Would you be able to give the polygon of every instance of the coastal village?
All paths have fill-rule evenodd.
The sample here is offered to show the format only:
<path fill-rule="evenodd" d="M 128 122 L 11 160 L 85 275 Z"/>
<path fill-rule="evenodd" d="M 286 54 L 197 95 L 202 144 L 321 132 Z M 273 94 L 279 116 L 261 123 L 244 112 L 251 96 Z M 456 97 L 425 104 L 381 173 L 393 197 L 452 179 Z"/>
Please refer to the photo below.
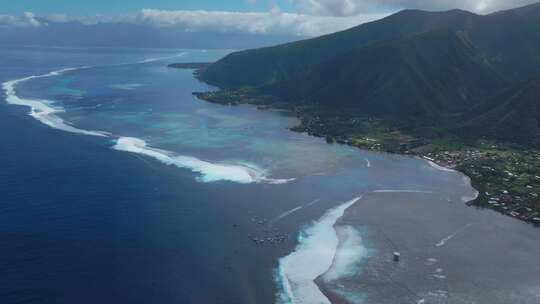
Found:
<path fill-rule="evenodd" d="M 384 126 L 379 119 L 367 117 L 366 118 L 350 117 L 345 119 L 341 116 L 325 115 L 317 115 L 305 110 L 296 110 L 301 121 L 300 125 L 292 129 L 301 132 L 306 132 L 314 136 L 325 137 L 327 142 L 345 144 L 369 150 L 417 156 L 443 167 L 459 171 L 470 177 L 473 187 L 479 191 L 478 197 L 467 204 L 485 208 L 489 208 L 520 220 L 540 226 L 540 150 L 532 149 L 517 145 L 484 140 L 465 143 L 452 140 L 433 140 L 419 139 Z"/>
<path fill-rule="evenodd" d="M 540 225 L 540 171 L 538 166 L 540 162 L 540 151 L 534 150 L 524 150 L 516 151 L 497 144 L 481 144 L 479 148 L 469 148 L 457 151 L 444 151 L 428 152 L 423 157 L 442 166 L 458 170 L 471 178 L 474 187 L 480 191 L 478 199 L 472 202 L 476 206 L 488 207 L 518 219 Z"/>
<path fill-rule="evenodd" d="M 360 117 L 346 114 L 342 111 L 338 113 L 330 113 L 311 106 L 297 106 L 288 108 L 271 96 L 253 96 L 247 91 L 233 91 L 224 90 L 193 94 L 199 98 L 211 102 L 227 105 L 251 104 L 263 109 L 267 107 L 287 109 L 294 112 L 300 121 L 299 125 L 292 127 L 292 131 L 308 133 L 313 136 L 325 138 L 328 144 L 344 144 L 368 150 L 417 156 L 443 167 L 459 171 L 470 177 L 473 187 L 479 191 L 478 197 L 467 204 L 483 208 L 489 208 L 517 219 L 540 226 L 540 150 L 517 145 L 485 140 L 464 143 L 455 139 L 433 140 L 412 136 L 385 125 L 383 121 L 374 117 Z"/>

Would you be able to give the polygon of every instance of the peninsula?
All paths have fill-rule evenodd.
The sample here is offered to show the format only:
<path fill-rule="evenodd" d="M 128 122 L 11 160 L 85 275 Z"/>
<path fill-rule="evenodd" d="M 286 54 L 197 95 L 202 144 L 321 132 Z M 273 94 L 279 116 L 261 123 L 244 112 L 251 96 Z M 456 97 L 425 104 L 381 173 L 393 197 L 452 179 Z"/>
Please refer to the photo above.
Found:
<path fill-rule="evenodd" d="M 380 20 L 355 27 L 345 31 L 316 38 L 272 47 L 236 52 L 213 64 L 196 67 L 199 79 L 222 89 L 214 92 L 195 92 L 195 96 L 208 101 L 227 105 L 248 104 L 286 109 L 295 112 L 301 123 L 292 130 L 326 138 L 328 143 L 346 144 L 364 149 L 415 155 L 442 166 L 458 170 L 469 176 L 481 195 L 469 204 L 490 208 L 524 221 L 540 224 L 540 70 L 540 4 L 484 15 L 458 10 L 435 12 L 405 10 Z"/>

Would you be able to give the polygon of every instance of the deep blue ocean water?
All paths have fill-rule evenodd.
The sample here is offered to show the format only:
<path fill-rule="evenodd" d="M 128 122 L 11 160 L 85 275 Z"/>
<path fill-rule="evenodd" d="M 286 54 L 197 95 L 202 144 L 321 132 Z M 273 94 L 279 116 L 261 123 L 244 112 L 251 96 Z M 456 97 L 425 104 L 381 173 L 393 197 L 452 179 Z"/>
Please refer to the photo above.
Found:
<path fill-rule="evenodd" d="M 0 49 L 0 83 L 68 68 L 78 69 L 16 83 L 17 98 L 33 100 L 63 112 L 41 117 L 42 121 L 53 118 L 51 127 L 28 115 L 29 108 L 1 102 L 0 108 L 0 303 L 275 303 L 285 293 L 280 276 L 280 259 L 294 252 L 304 253 L 316 247 L 302 246 L 312 232 L 321 249 L 331 243 L 335 233 L 323 226 L 309 226 L 331 209 L 375 189 L 432 192 L 456 201 L 472 193 L 470 185 L 456 174 L 437 170 L 423 160 L 361 151 L 346 146 L 328 145 L 323 140 L 288 131 L 297 121 L 289 114 L 268 110 L 262 111 L 250 106 L 230 107 L 207 103 L 192 96 L 192 92 L 215 89 L 194 79 L 192 71 L 167 68 L 169 62 L 214 61 L 229 51 L 130 49 L 58 49 L 29 47 Z M 279 242 L 258 244 L 252 240 L 278 236 L 284 240 Z M 98 131 L 107 136 L 79 135 L 80 130 Z M 299 293 L 311 291 L 308 286 L 299 286 Z M 298 268 L 293 271 L 302 274 L 306 269 Z"/>

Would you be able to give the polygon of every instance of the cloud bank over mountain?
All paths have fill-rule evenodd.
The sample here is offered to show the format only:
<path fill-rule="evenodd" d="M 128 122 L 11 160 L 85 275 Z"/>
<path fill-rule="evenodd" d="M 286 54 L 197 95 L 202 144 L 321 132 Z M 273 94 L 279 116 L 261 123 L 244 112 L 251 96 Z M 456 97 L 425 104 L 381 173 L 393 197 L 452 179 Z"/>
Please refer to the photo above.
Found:
<path fill-rule="evenodd" d="M 257 34 L 285 34 L 303 37 L 314 36 L 334 32 L 366 22 L 381 18 L 384 14 L 364 14 L 346 17 L 322 16 L 316 16 L 282 12 L 276 9 L 268 12 L 247 12 L 207 11 L 172 11 L 149 9 L 143 9 L 137 17 L 138 20 L 159 27 L 168 27 L 177 26 L 191 32 L 204 31 L 227 32 Z"/>
<path fill-rule="evenodd" d="M 0 28 L 3 27 L 38 27 L 42 25 L 42 24 L 36 17 L 34 13 L 30 12 L 24 12 L 22 16 L 18 16 L 4 15 L 0 14 Z"/>
<path fill-rule="evenodd" d="M 377 13 L 393 11 L 404 9 L 440 10 L 459 9 L 467 10 L 478 13 L 490 13 L 495 11 L 513 8 L 530 4 L 537 2 L 536 0 L 291 0 L 299 13 L 312 15 L 335 16 L 352 16 L 369 13 Z"/>
<path fill-rule="evenodd" d="M 17 16 L 0 14 L 0 39 L 2 44 L 32 44 L 101 46 L 105 45 L 142 46 L 145 39 L 151 47 L 215 47 L 221 42 L 224 48 L 232 48 L 257 47 L 328 34 L 381 18 L 404 8 L 418 8 L 428 10 L 445 10 L 455 8 L 465 9 L 479 13 L 487 13 L 498 10 L 529 4 L 536 0 L 364 0 L 281 0 L 289 3 L 288 12 L 280 9 L 278 0 L 268 0 L 270 9 L 266 11 L 251 12 L 198 10 L 165 10 L 146 8 L 130 14 L 118 15 L 108 15 L 70 16 L 62 13 L 42 16 L 31 12 L 25 12 Z M 249 0 L 253 2 L 266 0 Z M 100 39 L 105 35 L 107 39 Z"/>
<path fill-rule="evenodd" d="M 302 37 L 310 37 L 330 33 L 341 30 L 363 23 L 375 20 L 385 16 L 387 14 L 362 14 L 346 17 L 309 15 L 283 12 L 277 9 L 266 12 L 239 12 L 198 10 L 194 11 L 184 10 L 170 10 L 142 9 L 139 13 L 125 16 L 110 16 L 102 15 L 79 17 L 71 17 L 61 14 L 36 17 L 32 12 L 27 12 L 20 16 L 0 15 L 0 27 L 34 27 L 47 26 L 53 23 L 59 23 L 78 22 L 84 25 L 92 25 L 110 23 L 123 23 L 137 25 L 144 25 L 159 28 L 175 28 L 188 32 L 242 33 L 247 34 L 274 35 L 282 35 Z"/>

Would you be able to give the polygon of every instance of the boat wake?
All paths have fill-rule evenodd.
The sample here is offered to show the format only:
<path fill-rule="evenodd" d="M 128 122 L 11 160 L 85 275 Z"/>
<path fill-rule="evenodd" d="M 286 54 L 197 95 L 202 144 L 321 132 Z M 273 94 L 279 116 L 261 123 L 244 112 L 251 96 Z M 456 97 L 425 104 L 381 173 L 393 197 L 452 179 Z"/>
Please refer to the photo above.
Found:
<path fill-rule="evenodd" d="M 306 303 L 315 304 L 320 303 L 329 304 L 330 302 L 317 286 L 314 280 L 328 273 L 325 278 L 332 280 L 347 275 L 349 266 L 354 262 L 362 258 L 363 250 L 343 250 L 343 246 L 353 245 L 358 249 L 356 236 L 352 236 L 342 243 L 338 254 L 339 239 L 334 226 L 338 219 L 342 217 L 346 210 L 362 198 L 358 197 L 326 212 L 320 219 L 301 231 L 298 238 L 299 243 L 292 253 L 280 259 L 275 277 L 280 289 L 277 302 L 284 304 L 289 303 Z"/>
<path fill-rule="evenodd" d="M 308 207 L 311 206 L 320 201 L 320 199 L 317 199 L 310 202 L 304 206 L 304 205 L 299 206 L 292 209 L 284 212 L 273 219 L 269 221 L 269 225 L 271 226 L 282 219 L 289 216 L 294 213 L 304 208 L 304 207 Z"/>
<path fill-rule="evenodd" d="M 441 247 L 445 245 L 446 245 L 446 243 L 452 239 L 472 225 L 472 223 L 469 223 L 464 226 L 450 235 L 442 239 L 436 244 L 434 245 L 437 247 Z"/>
<path fill-rule="evenodd" d="M 299 206 L 295 208 L 294 208 L 283 213 L 273 219 L 269 222 L 269 225 L 272 225 L 284 218 L 304 208 L 302 207 L 304 206 Z"/>

